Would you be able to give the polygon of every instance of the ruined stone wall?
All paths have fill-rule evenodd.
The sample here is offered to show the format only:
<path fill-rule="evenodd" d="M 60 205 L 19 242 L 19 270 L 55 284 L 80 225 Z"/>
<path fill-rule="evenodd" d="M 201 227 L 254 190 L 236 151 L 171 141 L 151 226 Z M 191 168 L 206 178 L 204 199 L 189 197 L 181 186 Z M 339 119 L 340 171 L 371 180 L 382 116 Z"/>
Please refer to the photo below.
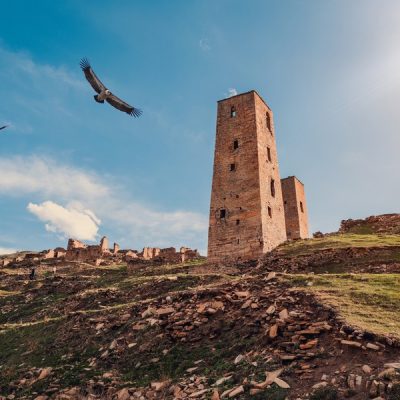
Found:
<path fill-rule="evenodd" d="M 104 250 L 105 246 L 101 246 L 105 242 L 103 237 L 100 245 L 87 245 L 77 240 L 69 239 L 66 253 L 65 258 L 68 261 L 94 262 L 98 259 L 101 258 L 104 253 L 109 252 L 109 250 Z"/>
<path fill-rule="evenodd" d="M 292 239 L 309 238 L 308 218 L 307 205 L 305 195 L 304 186 L 294 175 L 281 180 L 285 214 L 286 231 L 288 240 Z"/>
<path fill-rule="evenodd" d="M 373 216 L 363 219 L 355 219 L 357 220 L 350 219 L 341 221 L 340 233 L 346 233 L 369 234 L 377 233 L 394 234 L 400 234 L 400 214 L 382 214 L 384 215 Z"/>
<path fill-rule="evenodd" d="M 144 251 L 133 257 L 127 257 L 126 260 L 128 263 L 128 269 L 133 268 L 134 269 L 149 266 L 154 266 L 168 264 L 176 264 L 181 263 L 199 258 L 200 256 L 199 252 L 186 247 L 181 247 L 178 253 L 174 247 L 161 249 L 159 248 L 151 248 L 147 247 L 142 250 Z"/>
<path fill-rule="evenodd" d="M 284 215 L 272 112 L 255 90 L 217 102 L 218 104 L 216 140 L 215 146 L 213 178 L 209 221 L 208 258 L 210 262 L 217 262 L 227 258 L 242 259 L 253 259 L 275 247 L 286 239 Z M 273 195 L 270 186 L 274 186 Z"/>

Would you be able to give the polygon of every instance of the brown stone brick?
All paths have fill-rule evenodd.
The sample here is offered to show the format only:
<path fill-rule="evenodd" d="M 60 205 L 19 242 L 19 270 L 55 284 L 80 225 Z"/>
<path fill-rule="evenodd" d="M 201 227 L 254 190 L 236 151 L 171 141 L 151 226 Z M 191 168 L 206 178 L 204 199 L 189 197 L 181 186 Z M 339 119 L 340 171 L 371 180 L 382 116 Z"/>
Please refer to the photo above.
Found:
<path fill-rule="evenodd" d="M 305 195 L 304 186 L 294 175 L 281 180 L 285 214 L 286 227 L 287 239 L 292 239 L 309 238 L 308 218 L 307 207 Z"/>
<path fill-rule="evenodd" d="M 240 260 L 253 259 L 272 249 L 286 240 L 286 232 L 284 211 L 275 138 L 275 134 L 272 111 L 255 90 L 218 101 L 216 142 L 215 146 L 213 179 L 210 212 L 208 248 L 208 260 L 214 263 L 229 258 Z"/>

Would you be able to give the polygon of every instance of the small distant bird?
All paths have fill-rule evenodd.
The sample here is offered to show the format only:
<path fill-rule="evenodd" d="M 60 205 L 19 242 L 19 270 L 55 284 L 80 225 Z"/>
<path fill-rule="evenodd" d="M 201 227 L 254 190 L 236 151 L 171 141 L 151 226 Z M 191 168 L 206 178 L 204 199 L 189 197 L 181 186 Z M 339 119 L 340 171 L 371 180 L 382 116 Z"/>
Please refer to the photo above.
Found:
<path fill-rule="evenodd" d="M 1 126 L 0 129 L 1 130 L 2 130 L 8 127 L 10 125 L 3 125 L 5 126 Z"/>
<path fill-rule="evenodd" d="M 99 103 L 104 103 L 104 99 L 111 105 L 119 110 L 124 112 L 130 115 L 135 117 L 139 117 L 143 112 L 139 109 L 131 106 L 122 100 L 117 97 L 109 90 L 108 90 L 95 74 L 89 62 L 85 57 L 80 62 L 80 66 L 84 73 L 86 78 L 93 88 L 98 94 L 94 96 L 95 101 Z"/>

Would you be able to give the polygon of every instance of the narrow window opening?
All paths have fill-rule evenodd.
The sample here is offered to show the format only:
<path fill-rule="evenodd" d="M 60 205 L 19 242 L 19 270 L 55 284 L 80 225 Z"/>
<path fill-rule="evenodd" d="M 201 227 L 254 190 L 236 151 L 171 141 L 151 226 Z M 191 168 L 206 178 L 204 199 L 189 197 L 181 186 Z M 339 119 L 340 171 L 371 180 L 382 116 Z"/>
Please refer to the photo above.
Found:
<path fill-rule="evenodd" d="M 270 188 L 272 197 L 275 197 L 275 183 L 274 179 L 271 179 Z"/>
<path fill-rule="evenodd" d="M 236 116 L 237 114 L 236 109 L 233 105 L 231 108 L 231 114 L 230 112 L 231 118 L 237 117 Z"/>
<path fill-rule="evenodd" d="M 271 118 L 269 113 L 267 111 L 266 113 L 266 124 L 268 129 L 272 134 L 271 125 Z"/>
<path fill-rule="evenodd" d="M 240 240 L 238 238 L 237 240 L 237 244 L 239 244 Z"/>
<path fill-rule="evenodd" d="M 220 218 L 223 219 L 226 217 L 226 211 L 225 209 L 221 209 L 220 212 Z"/>
<path fill-rule="evenodd" d="M 271 150 L 270 147 L 267 147 L 267 157 L 269 162 L 273 161 L 272 160 L 271 154 Z"/>
<path fill-rule="evenodd" d="M 284 202 L 285 206 L 287 203 L 286 199 Z"/>
<path fill-rule="evenodd" d="M 231 163 L 233 164 L 230 164 L 230 171 L 235 171 L 236 170 L 236 166 L 235 163 Z"/>
<path fill-rule="evenodd" d="M 236 198 L 239 198 L 239 194 L 236 194 Z"/>
<path fill-rule="evenodd" d="M 238 140 L 234 140 L 233 145 L 233 149 L 235 150 L 239 148 L 239 144 Z"/>
<path fill-rule="evenodd" d="M 238 218 L 236 221 L 236 225 L 239 225 L 240 224 L 240 220 Z"/>
<path fill-rule="evenodd" d="M 272 211 L 271 207 L 268 206 L 268 214 L 271 219 L 272 217 Z"/>
<path fill-rule="evenodd" d="M 303 214 L 304 212 L 303 203 L 300 201 L 300 209 Z"/>

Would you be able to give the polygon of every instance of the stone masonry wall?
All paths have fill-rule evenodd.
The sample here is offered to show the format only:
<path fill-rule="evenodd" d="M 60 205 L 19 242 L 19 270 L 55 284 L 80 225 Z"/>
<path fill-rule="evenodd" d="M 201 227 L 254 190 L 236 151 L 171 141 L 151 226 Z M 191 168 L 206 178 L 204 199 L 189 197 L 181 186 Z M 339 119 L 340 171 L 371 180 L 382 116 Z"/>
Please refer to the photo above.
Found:
<path fill-rule="evenodd" d="M 217 262 L 226 258 L 243 259 L 241 260 L 256 258 L 265 252 L 270 250 L 286 239 L 283 205 L 275 140 L 272 112 L 261 98 L 254 90 L 218 102 L 217 127 L 214 160 L 214 169 L 211 199 L 208 250 L 208 258 L 210 262 Z M 271 193 L 271 185 L 274 185 L 274 197 Z"/>
<path fill-rule="evenodd" d="M 394 234 L 400 234 L 400 214 L 382 214 L 384 215 L 373 216 L 363 219 L 355 219 L 357 220 L 350 219 L 341 221 L 340 233 L 346 233 L 369 234 L 377 233 Z"/>
<path fill-rule="evenodd" d="M 309 238 L 307 205 L 305 195 L 304 186 L 294 175 L 281 180 L 282 191 L 283 195 L 285 215 L 287 239 L 292 239 Z"/>

